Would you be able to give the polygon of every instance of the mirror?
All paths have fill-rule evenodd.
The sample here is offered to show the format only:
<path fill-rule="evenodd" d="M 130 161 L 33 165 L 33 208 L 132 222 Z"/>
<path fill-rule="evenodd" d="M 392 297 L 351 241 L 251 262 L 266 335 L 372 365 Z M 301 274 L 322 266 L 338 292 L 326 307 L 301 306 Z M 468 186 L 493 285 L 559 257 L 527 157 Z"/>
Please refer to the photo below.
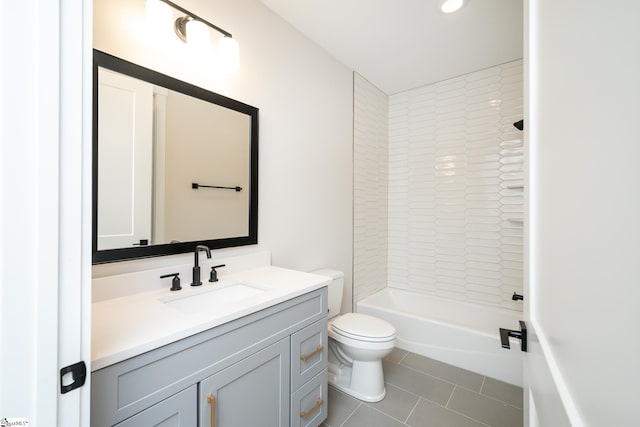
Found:
<path fill-rule="evenodd" d="M 93 264 L 131 259 L 191 252 L 197 244 L 203 244 L 213 249 L 253 244 L 257 243 L 258 183 L 258 109 L 94 49 L 93 92 Z"/>

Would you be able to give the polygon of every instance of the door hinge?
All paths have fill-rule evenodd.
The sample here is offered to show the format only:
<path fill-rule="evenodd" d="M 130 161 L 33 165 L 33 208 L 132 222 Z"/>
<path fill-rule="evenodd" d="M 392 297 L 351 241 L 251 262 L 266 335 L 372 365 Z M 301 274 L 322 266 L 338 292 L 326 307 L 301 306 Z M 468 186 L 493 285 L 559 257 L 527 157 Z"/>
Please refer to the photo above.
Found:
<path fill-rule="evenodd" d="M 83 386 L 86 380 L 86 365 L 84 361 L 82 361 L 77 363 L 64 367 L 60 370 L 60 380 L 61 394 L 64 394 L 70 391 Z M 68 380 L 71 379 L 71 382 Z"/>

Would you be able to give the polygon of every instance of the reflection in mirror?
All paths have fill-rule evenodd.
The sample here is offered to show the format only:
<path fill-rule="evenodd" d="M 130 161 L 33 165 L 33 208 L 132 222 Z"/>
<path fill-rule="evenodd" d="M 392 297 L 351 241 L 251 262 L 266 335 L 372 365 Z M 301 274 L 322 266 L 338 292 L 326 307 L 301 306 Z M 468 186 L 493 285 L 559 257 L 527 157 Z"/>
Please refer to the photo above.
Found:
<path fill-rule="evenodd" d="M 94 174 L 93 259 L 95 263 L 192 251 L 196 244 L 207 244 L 211 249 L 257 243 L 257 109 L 100 52 L 94 50 Z"/>

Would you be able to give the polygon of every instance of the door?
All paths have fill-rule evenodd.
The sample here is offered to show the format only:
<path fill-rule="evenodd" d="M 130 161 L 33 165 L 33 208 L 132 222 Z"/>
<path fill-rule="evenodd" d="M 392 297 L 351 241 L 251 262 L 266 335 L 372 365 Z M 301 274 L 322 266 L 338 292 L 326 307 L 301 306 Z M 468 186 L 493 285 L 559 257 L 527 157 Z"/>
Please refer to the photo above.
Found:
<path fill-rule="evenodd" d="M 99 69 L 98 102 L 98 152 L 98 222 L 97 226 L 98 250 L 112 249 L 130 247 L 143 241 L 151 242 L 152 216 L 153 99 L 153 86 L 149 83 L 107 70 Z"/>
<path fill-rule="evenodd" d="M 640 2 L 604 2 L 592 0 L 531 0 L 525 3 L 525 106 L 525 139 L 528 150 L 528 206 L 525 298 L 530 338 L 525 360 L 525 398 L 529 403 L 526 421 L 531 426 L 638 426 L 637 418 L 640 347 L 635 331 L 640 323 L 640 190 L 640 132 L 635 124 L 640 116 L 640 47 Z"/>
<path fill-rule="evenodd" d="M 91 163 L 91 55 L 91 0 L 25 0 L 0 3 L 0 53 L 3 63 L 0 72 L 0 171 L 0 194 L 4 208 L 0 214 L 0 358 L 0 415 L 29 421 L 29 425 L 55 425 L 72 427 L 89 425 L 89 388 L 85 386 L 61 394 L 60 369 L 80 361 L 90 362 L 90 331 Z M 24 20 L 9 17 L 29 17 Z M 64 384 L 72 381 L 65 377 Z"/>
<path fill-rule="evenodd" d="M 266 427 L 276 427 L 289 426 L 290 372 L 289 339 L 288 337 L 203 380 L 200 384 L 200 426 L 235 427 L 257 426 Z"/>

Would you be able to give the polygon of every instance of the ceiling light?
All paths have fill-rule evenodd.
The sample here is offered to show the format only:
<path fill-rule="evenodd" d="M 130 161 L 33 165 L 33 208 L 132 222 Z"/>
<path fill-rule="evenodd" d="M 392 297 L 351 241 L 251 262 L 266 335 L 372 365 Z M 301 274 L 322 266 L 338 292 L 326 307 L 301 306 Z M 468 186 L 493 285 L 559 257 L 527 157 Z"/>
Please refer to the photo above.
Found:
<path fill-rule="evenodd" d="M 465 6 L 468 1 L 469 0 L 445 0 L 441 2 L 441 11 L 446 14 L 455 12 L 459 10 L 464 6 Z"/>

